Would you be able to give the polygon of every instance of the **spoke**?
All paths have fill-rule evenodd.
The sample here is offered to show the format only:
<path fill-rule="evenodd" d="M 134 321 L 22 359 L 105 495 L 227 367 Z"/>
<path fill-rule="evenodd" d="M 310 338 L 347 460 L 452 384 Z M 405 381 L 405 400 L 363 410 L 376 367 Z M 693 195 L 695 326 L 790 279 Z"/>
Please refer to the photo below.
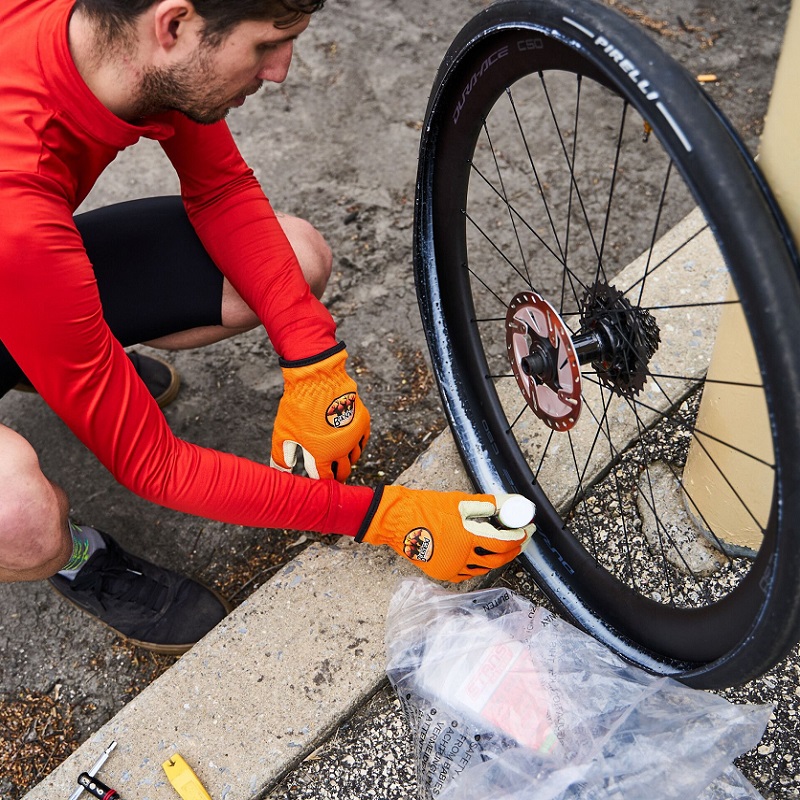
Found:
<path fill-rule="evenodd" d="M 584 407 L 589 411 L 601 431 L 609 446 L 610 460 L 611 467 L 608 474 L 614 474 L 613 482 L 623 530 L 623 539 L 625 543 L 625 558 L 631 582 L 637 589 L 636 575 L 632 563 L 632 549 L 628 532 L 628 522 L 624 507 L 622 489 L 622 481 L 618 472 L 622 455 L 614 445 L 608 418 L 608 410 L 613 400 L 613 394 L 601 388 L 601 400 L 603 407 L 602 419 L 599 419 L 591 404 L 584 400 Z"/>
<path fill-rule="evenodd" d="M 597 554 L 596 543 L 593 536 L 594 530 L 589 518 L 588 507 L 586 502 L 587 494 L 582 483 L 583 474 L 580 474 L 575 448 L 572 438 L 572 430 L 567 431 L 572 460 L 578 484 L 573 499 L 573 508 L 578 507 L 579 497 L 583 502 L 579 509 L 582 509 L 585 520 L 586 529 L 589 534 L 590 541 L 593 552 L 592 554 L 597 560 Z"/>
<path fill-rule="evenodd" d="M 619 166 L 619 163 L 628 105 L 626 100 L 623 105 L 619 128 L 613 168 L 601 240 L 600 251 L 598 255 L 598 261 L 595 273 L 595 281 L 602 277 L 603 281 L 608 282 L 606 274 L 603 265 L 603 258 L 614 195 Z"/>
<path fill-rule="evenodd" d="M 507 430 L 507 432 L 513 431 L 513 429 L 523 416 L 525 412 L 529 407 L 526 402 Z"/>
<path fill-rule="evenodd" d="M 546 443 L 543 448 L 539 463 L 537 467 L 534 471 L 534 477 L 535 481 L 538 481 L 538 477 L 541 471 L 551 443 L 554 437 L 555 432 L 551 429 Z"/>
<path fill-rule="evenodd" d="M 583 483 L 593 455 L 597 443 L 603 433 L 603 427 L 599 420 L 597 428 L 582 470 L 578 469 L 577 458 L 572 440 L 571 431 L 569 433 L 570 448 L 572 449 L 573 460 L 576 470 L 576 475 L 578 483 L 572 501 L 572 507 L 575 508 L 579 502 L 579 495 L 582 500 L 586 519 L 586 528 L 590 541 L 593 552 L 593 556 L 597 559 L 597 544 L 594 534 L 594 527 L 591 523 L 588 515 L 587 500 L 587 493 L 583 487 Z M 604 419 L 607 413 L 608 407 L 604 405 L 603 414 Z M 593 412 L 590 412 L 595 419 L 597 422 L 597 418 Z"/>
<path fill-rule="evenodd" d="M 671 379 L 684 381 L 693 383 L 694 388 L 705 384 L 726 385 L 748 388 L 763 389 L 763 384 L 717 379 L 700 378 L 684 375 L 676 375 L 652 372 L 648 370 L 648 375 L 654 378 Z"/>
<path fill-rule="evenodd" d="M 663 526 L 657 513 L 654 493 L 649 471 L 646 466 L 648 462 L 648 457 L 645 445 L 644 434 L 646 430 L 636 410 L 632 408 L 638 431 L 638 436 L 635 443 L 639 446 L 642 463 L 645 467 L 644 472 L 646 476 L 649 493 L 649 500 L 641 485 L 639 489 L 639 495 L 652 511 L 656 524 L 656 534 L 661 555 L 664 582 L 672 604 L 675 603 L 673 580 L 669 570 L 669 564 L 664 547 L 664 539 L 662 535 Z"/>
<path fill-rule="evenodd" d="M 634 588 L 638 589 L 635 570 L 633 566 L 632 555 L 633 550 L 628 533 L 628 521 L 623 502 L 622 488 L 619 473 L 621 454 L 613 444 L 607 410 L 610 406 L 613 398 L 611 393 L 601 390 L 601 396 L 608 395 L 608 402 L 604 404 L 604 419 L 606 427 L 605 434 L 609 444 L 609 448 L 614 474 L 614 484 L 623 532 L 623 537 L 625 544 L 625 558 L 631 582 Z"/>
<path fill-rule="evenodd" d="M 525 277 L 528 286 L 532 287 L 533 285 L 531 280 L 530 273 L 522 244 L 519 235 L 509 201 L 502 174 L 495 150 L 493 145 L 486 121 L 484 119 L 483 129 L 492 155 L 501 189 L 501 196 L 508 211 L 509 218 L 514 234 L 525 273 Z"/>
<path fill-rule="evenodd" d="M 481 283 L 488 292 L 504 307 L 507 305 L 503 299 L 478 275 L 468 265 L 464 265 L 468 271 L 477 281 Z"/>
<path fill-rule="evenodd" d="M 698 577 L 694 574 L 661 520 L 658 511 L 652 484 L 646 465 L 644 470 L 647 474 L 648 492 L 643 492 L 640 485 L 637 490 L 641 499 L 651 511 L 656 522 L 659 546 L 664 573 L 664 581 L 672 596 L 674 578 L 670 572 L 671 566 L 664 550 L 664 537 L 680 557 L 687 570 L 699 585 Z M 623 525 L 625 529 L 625 515 L 622 509 L 622 492 L 618 475 L 618 468 L 624 455 L 614 447 L 610 428 L 606 420 L 607 429 L 606 433 L 613 459 L 612 467 L 607 474 L 614 473 L 615 487 L 621 511 Z M 640 457 L 645 465 L 649 462 L 646 448 L 645 435 L 649 430 L 644 426 L 643 422 L 634 411 L 639 435 L 633 444 L 634 449 L 638 446 L 640 450 Z M 631 570 L 631 580 L 635 585 L 635 575 L 630 557 L 630 547 L 627 552 L 629 569 Z M 653 555 L 647 537 L 643 537 L 643 543 Z M 596 415 L 591 411 L 593 417 L 597 420 Z"/>
<path fill-rule="evenodd" d="M 737 489 L 730 481 L 727 475 L 719 465 L 702 441 L 695 436 L 694 440 L 709 460 L 716 471 L 737 499 L 740 505 L 751 519 L 762 535 L 766 532 L 750 508 Z M 722 551 L 725 552 L 725 548 L 723 544 L 717 537 L 708 521 L 700 515 L 704 524 L 719 546 Z M 681 485 L 684 490 L 697 511 L 700 513 L 698 504 L 692 499 L 691 494 L 681 481 Z M 740 452 L 737 448 L 731 448 Z"/>
<path fill-rule="evenodd" d="M 704 225 L 702 228 L 693 234 L 684 242 L 679 245 L 669 253 L 651 269 L 644 275 L 623 291 L 623 295 L 627 295 L 632 292 L 643 282 L 648 275 L 653 275 L 658 269 L 666 264 L 675 256 L 692 243 L 694 240 L 708 229 L 708 225 Z"/>
<path fill-rule="evenodd" d="M 647 277 L 650 272 L 650 263 L 657 239 L 661 216 L 663 210 L 665 198 L 673 163 L 670 159 L 665 177 L 655 221 L 654 222 L 648 256 L 643 277 L 641 281 L 638 301 L 637 305 L 641 304 L 642 297 L 645 287 Z"/>
<path fill-rule="evenodd" d="M 535 179 L 545 210 L 556 245 L 560 254 L 562 263 L 566 263 L 566 257 L 562 248 L 542 183 L 539 177 L 538 171 L 535 165 L 525 132 L 524 132 L 510 88 L 506 92 L 514 114 L 521 139 L 525 148 L 529 163 Z"/>
<path fill-rule="evenodd" d="M 629 398 L 623 397 L 633 415 L 637 428 L 638 434 L 635 443 L 640 448 L 640 455 L 646 476 L 649 492 L 649 501 L 646 492 L 643 496 L 641 485 L 639 489 L 639 495 L 652 511 L 656 526 L 662 558 L 664 562 L 664 576 L 666 585 L 669 589 L 671 600 L 675 602 L 673 581 L 667 571 L 669 562 L 664 551 L 664 537 L 678 555 L 687 572 L 692 578 L 697 586 L 707 595 L 706 590 L 697 576 L 686 561 L 660 517 L 658 511 L 649 470 L 647 466 L 650 460 L 646 448 L 646 444 L 650 443 L 650 436 L 655 426 L 648 427 L 641 418 L 636 404 Z M 670 464 L 666 463 L 667 467 L 679 483 L 683 483 L 675 473 Z"/>
<path fill-rule="evenodd" d="M 648 469 L 646 467 L 649 495 L 639 487 L 639 495 L 651 511 L 656 522 L 657 533 L 664 567 L 664 580 L 674 601 L 674 580 L 667 571 L 670 563 L 664 551 L 664 539 L 677 554 L 696 587 L 709 598 L 704 584 L 690 566 L 671 535 L 660 518 Z M 594 419 L 599 429 L 604 428 L 603 434 L 608 443 L 611 456 L 611 465 L 606 475 L 614 474 L 614 486 L 621 515 L 625 541 L 629 542 L 623 504 L 618 468 L 623 456 L 614 446 L 608 416 L 609 403 L 603 402 L 603 415 L 599 419 L 589 403 L 584 404 Z M 630 400 L 625 398 L 636 420 L 638 436 L 633 444 L 634 448 L 638 446 L 642 462 L 646 465 L 650 460 L 646 448 L 655 426 L 646 427 Z M 670 463 L 663 462 L 681 489 L 691 498 L 681 478 Z M 632 584 L 636 583 L 630 556 L 630 547 L 628 543 L 626 553 Z M 718 542 L 719 548 L 731 563 L 722 543 Z M 603 396 L 611 394 L 607 387 L 601 386 Z"/>
<path fill-rule="evenodd" d="M 759 457 L 754 454 L 715 436 L 699 428 L 694 428 L 693 432 L 696 438 L 699 435 L 707 439 L 715 442 L 750 459 L 756 463 L 767 467 L 775 471 L 775 464 Z"/>
<path fill-rule="evenodd" d="M 534 228 L 530 224 L 516 207 L 516 206 L 504 197 L 499 189 L 484 174 L 473 162 L 470 162 L 471 170 L 475 172 L 492 192 L 494 192 L 507 206 L 509 212 L 513 214 L 562 267 L 567 268 L 564 258 L 553 250 L 550 246 Z M 525 280 L 526 276 L 518 269 L 514 267 L 515 271 Z M 487 240 L 491 242 L 490 238 L 487 234 L 483 234 Z"/>
<path fill-rule="evenodd" d="M 672 303 L 663 305 L 651 306 L 637 306 L 642 310 L 651 312 L 656 311 L 673 310 L 693 308 L 718 307 L 728 305 L 740 305 L 740 300 L 726 300 L 722 301 L 715 301 L 688 303 Z"/>
<path fill-rule="evenodd" d="M 584 479 L 595 451 L 598 440 L 603 432 L 602 421 L 607 418 L 608 406 L 604 404 L 602 419 L 598 420 L 594 413 L 590 412 L 598 423 L 594 438 L 588 451 L 583 468 L 578 476 L 578 482 L 582 485 Z M 577 501 L 577 490 L 573 498 L 573 506 Z M 574 451 L 573 458 L 575 459 Z"/>
<path fill-rule="evenodd" d="M 739 453 L 757 463 L 772 469 L 776 468 L 774 464 L 761 458 L 760 457 L 733 444 L 717 437 L 700 428 L 692 427 L 689 423 L 678 420 L 672 415 L 659 408 L 648 404 L 637 398 L 635 403 L 643 409 L 657 415 L 656 424 L 663 422 L 669 423 L 673 427 L 694 435 L 700 435 L 732 450 Z M 609 389 L 608 385 L 597 379 L 594 372 L 587 371 L 581 373 L 584 381 L 595 385 L 603 389 Z"/>
<path fill-rule="evenodd" d="M 695 439 L 722 479 L 728 486 L 743 508 L 763 534 L 763 529 L 753 513 L 738 491 L 731 483 L 727 476 L 701 441 L 695 435 Z M 644 440 L 645 434 L 649 435 L 655 426 L 655 423 L 648 428 L 639 415 L 638 406 L 654 411 L 660 419 L 673 421 L 675 419 L 642 403 L 635 402 L 629 398 L 624 398 L 635 418 L 640 440 Z M 697 509 L 697 504 L 692 499 L 691 493 L 683 482 L 682 477 L 678 475 L 670 463 L 664 462 L 681 489 Z M 727 553 L 723 544 L 718 538 L 707 521 L 701 517 L 703 523 L 715 540 L 720 550 L 727 556 Z M 697 579 L 681 553 L 680 557 L 695 580 Z M 677 547 L 667 532 L 670 543 L 678 553 Z M 646 453 L 643 452 L 643 463 L 648 464 Z M 663 388 L 659 387 L 666 398 L 670 398 Z M 677 404 L 670 403 L 670 408 L 676 408 Z M 658 521 L 658 516 L 653 508 L 654 516 Z M 762 461 L 752 456 L 756 461 Z M 661 526 L 660 520 L 656 523 Z"/>
<path fill-rule="evenodd" d="M 732 561 L 723 543 L 714 532 L 709 524 L 700 511 L 682 477 L 669 462 L 661 461 L 668 469 L 679 488 L 686 496 L 700 515 L 701 520 L 705 526 L 706 530 L 713 538 L 721 554 L 724 555 L 731 565 Z M 697 584 L 701 583 L 681 554 L 681 560 Z M 706 453 L 723 478 L 727 484 L 727 479 L 714 461 L 710 454 Z M 728 485 L 746 509 L 746 505 L 741 499 L 735 489 L 729 483 Z M 678 548 L 670 538 L 670 542 L 677 553 Z M 760 527 L 759 523 L 753 518 L 759 528 L 763 531 Z M 653 509 L 654 516 L 657 516 L 655 510 Z"/>
<path fill-rule="evenodd" d="M 572 213 L 573 191 L 581 210 L 583 218 L 596 258 L 600 261 L 600 252 L 593 232 L 592 227 L 574 171 L 577 141 L 577 133 L 573 138 L 573 152 L 571 158 L 568 152 L 562 131 L 542 73 L 539 74 L 552 120 L 556 130 L 562 153 L 570 175 L 570 185 L 569 200 L 567 206 L 567 218 L 568 232 Z M 580 103 L 581 76 L 577 75 L 578 85 L 574 119 L 574 130 L 577 132 Z M 565 260 L 568 260 L 569 238 L 569 232 L 566 237 L 565 252 Z"/>
<path fill-rule="evenodd" d="M 580 75 L 577 76 L 577 83 L 575 109 L 573 122 L 575 134 L 572 145 L 572 156 L 568 153 L 566 145 L 544 77 L 540 71 L 539 76 L 550 113 L 560 145 L 562 154 L 565 161 L 570 175 L 569 192 L 566 215 L 567 223 L 567 230 L 565 238 L 564 257 L 565 265 L 569 261 L 570 228 L 572 216 L 573 196 L 576 198 L 582 212 L 587 231 L 596 255 L 599 260 L 599 252 L 592 228 L 574 172 L 574 166 L 577 150 L 577 134 L 580 109 L 580 102 L 582 79 Z M 562 281 L 562 294 L 560 310 L 563 310 L 566 288 Z M 578 304 L 580 299 L 570 281 L 574 301 Z M 571 269 L 568 274 L 572 276 Z"/>
<path fill-rule="evenodd" d="M 577 140 L 578 122 L 580 114 L 580 103 L 582 83 L 582 77 L 577 76 L 576 93 L 573 129 L 575 133 L 572 143 L 572 159 L 571 164 L 574 164 L 577 156 Z M 569 185 L 569 193 L 567 207 L 564 256 L 565 266 L 568 262 L 574 190 L 572 179 Z M 559 312 L 563 311 L 566 301 L 566 283 L 569 276 L 569 285 L 574 301 L 579 305 L 578 295 L 570 274 L 564 272 L 562 277 L 559 307 Z M 563 147 L 563 141 L 558 124 L 553 113 L 556 130 Z M 571 177 L 573 175 L 569 159 L 567 159 Z M 586 290 L 586 285 L 579 281 L 582 287 Z M 544 88 L 544 81 L 542 77 L 542 84 Z M 552 105 L 550 105 L 552 115 Z"/>
<path fill-rule="evenodd" d="M 670 397 L 664 388 L 659 382 L 653 373 L 648 372 L 648 377 L 653 378 L 653 382 L 659 389 L 666 399 L 668 408 L 677 408 L 682 400 L 692 392 L 687 392 L 679 399 Z M 659 419 L 670 419 L 670 416 L 659 409 L 653 407 L 637 399 L 636 403 L 643 408 L 653 412 L 657 415 Z M 757 462 L 766 463 L 752 453 L 747 453 L 734 445 L 721 440 L 717 440 L 721 444 L 745 455 Z M 748 388 L 763 388 L 763 387 L 751 384 L 740 384 Z M 691 388 L 695 389 L 703 382 L 699 381 Z M 707 438 L 717 438 L 711 436 L 706 433 Z M 694 432 L 695 434 L 699 431 L 695 426 Z M 706 383 L 711 383 L 714 381 L 706 381 Z M 688 382 L 690 378 L 684 379 Z M 720 472 L 723 478 L 726 477 Z M 704 433 L 701 429 L 700 434 Z M 702 445 L 698 440 L 698 444 Z"/>
<path fill-rule="evenodd" d="M 466 210 L 464 214 L 466 218 L 473 226 L 502 258 L 519 276 L 531 288 L 533 288 L 528 281 L 527 277 L 523 273 L 508 257 L 503 251 Z M 488 285 L 482 279 L 478 278 L 488 289 Z M 476 273 L 469 267 L 471 273 L 478 277 Z"/>

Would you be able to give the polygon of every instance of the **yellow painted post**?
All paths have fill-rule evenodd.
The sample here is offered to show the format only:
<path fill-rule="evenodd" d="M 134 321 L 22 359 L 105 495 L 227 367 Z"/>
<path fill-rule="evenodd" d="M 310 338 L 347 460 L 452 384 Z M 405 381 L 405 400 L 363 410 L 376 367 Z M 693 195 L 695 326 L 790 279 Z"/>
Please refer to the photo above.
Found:
<path fill-rule="evenodd" d="M 763 528 L 768 518 L 773 490 L 773 473 L 771 469 L 738 451 L 749 452 L 770 463 L 775 462 L 764 396 L 761 390 L 712 382 L 716 380 L 761 383 L 758 367 L 740 305 L 727 305 L 722 314 L 709 372 L 710 383 L 706 384 L 697 423 L 698 435 L 692 443 L 684 472 L 688 508 L 724 543 L 749 550 L 759 550 Z M 800 91 L 797 86 L 800 73 L 800 3 L 796 3 L 790 12 L 761 143 L 759 164 L 786 217 L 796 242 L 800 241 Z M 729 298 L 735 300 L 735 292 L 731 288 Z M 719 441 L 729 442 L 733 447 L 722 445 Z"/>
<path fill-rule="evenodd" d="M 772 441 L 763 389 L 731 384 L 761 384 L 758 365 L 740 304 L 725 305 L 722 313 L 696 425 L 695 437 L 691 443 L 683 477 L 688 507 L 699 527 L 711 531 L 720 542 L 750 551 L 758 551 L 769 514 L 775 474 L 767 464 L 774 464 Z M 730 286 L 726 300 L 736 300 L 735 290 Z M 762 461 L 756 461 L 746 454 L 756 455 Z"/>
<path fill-rule="evenodd" d="M 786 218 L 796 243 L 800 244 L 800 3 L 795 2 L 789 14 L 782 51 L 777 69 L 760 149 L 759 163 Z"/>

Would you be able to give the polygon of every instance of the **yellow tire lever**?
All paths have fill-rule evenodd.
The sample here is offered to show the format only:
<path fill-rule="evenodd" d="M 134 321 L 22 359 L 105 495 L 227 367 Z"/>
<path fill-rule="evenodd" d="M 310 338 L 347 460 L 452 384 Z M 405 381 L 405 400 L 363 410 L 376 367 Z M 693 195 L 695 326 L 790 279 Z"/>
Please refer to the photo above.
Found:
<path fill-rule="evenodd" d="M 210 796 L 192 769 L 180 755 L 176 753 L 169 759 L 161 764 L 171 784 L 183 800 L 212 800 Z"/>

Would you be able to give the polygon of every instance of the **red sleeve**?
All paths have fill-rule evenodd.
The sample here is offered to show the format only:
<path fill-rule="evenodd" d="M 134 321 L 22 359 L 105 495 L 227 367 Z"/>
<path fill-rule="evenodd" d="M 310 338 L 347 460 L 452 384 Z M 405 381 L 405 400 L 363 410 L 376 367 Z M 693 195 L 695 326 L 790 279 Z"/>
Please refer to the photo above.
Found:
<path fill-rule="evenodd" d="M 149 500 L 180 511 L 233 524 L 355 534 L 373 496 L 370 489 L 296 477 L 232 455 L 199 447 L 174 437 L 164 417 L 104 321 L 93 272 L 69 208 L 58 187 L 37 176 L 3 174 L 0 205 L 0 338 L 51 408 L 125 487 Z M 280 342 L 292 333 L 284 314 L 274 333 Z M 275 308 L 268 299 L 258 298 L 267 314 Z M 283 280 L 293 287 L 293 278 Z"/>
<path fill-rule="evenodd" d="M 334 323 L 327 309 L 312 295 L 292 249 L 260 185 L 242 158 L 225 122 L 209 126 L 195 123 L 176 113 L 170 121 L 175 127 L 175 134 L 161 144 L 180 176 L 182 196 L 190 219 L 204 246 L 222 272 L 263 323 L 277 353 L 289 361 L 318 355 L 336 344 Z"/>

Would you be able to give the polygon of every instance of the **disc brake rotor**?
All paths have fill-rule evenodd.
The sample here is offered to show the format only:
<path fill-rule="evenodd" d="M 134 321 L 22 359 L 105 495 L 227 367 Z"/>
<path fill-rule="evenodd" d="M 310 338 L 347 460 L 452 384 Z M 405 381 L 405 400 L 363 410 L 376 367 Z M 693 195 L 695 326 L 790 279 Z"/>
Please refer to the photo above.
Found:
<path fill-rule="evenodd" d="M 576 424 L 582 406 L 580 365 L 570 334 L 554 308 L 538 294 L 529 291 L 516 294 L 508 307 L 506 317 L 506 333 L 507 355 L 519 387 L 526 401 L 537 417 L 553 430 L 566 431 Z"/>

